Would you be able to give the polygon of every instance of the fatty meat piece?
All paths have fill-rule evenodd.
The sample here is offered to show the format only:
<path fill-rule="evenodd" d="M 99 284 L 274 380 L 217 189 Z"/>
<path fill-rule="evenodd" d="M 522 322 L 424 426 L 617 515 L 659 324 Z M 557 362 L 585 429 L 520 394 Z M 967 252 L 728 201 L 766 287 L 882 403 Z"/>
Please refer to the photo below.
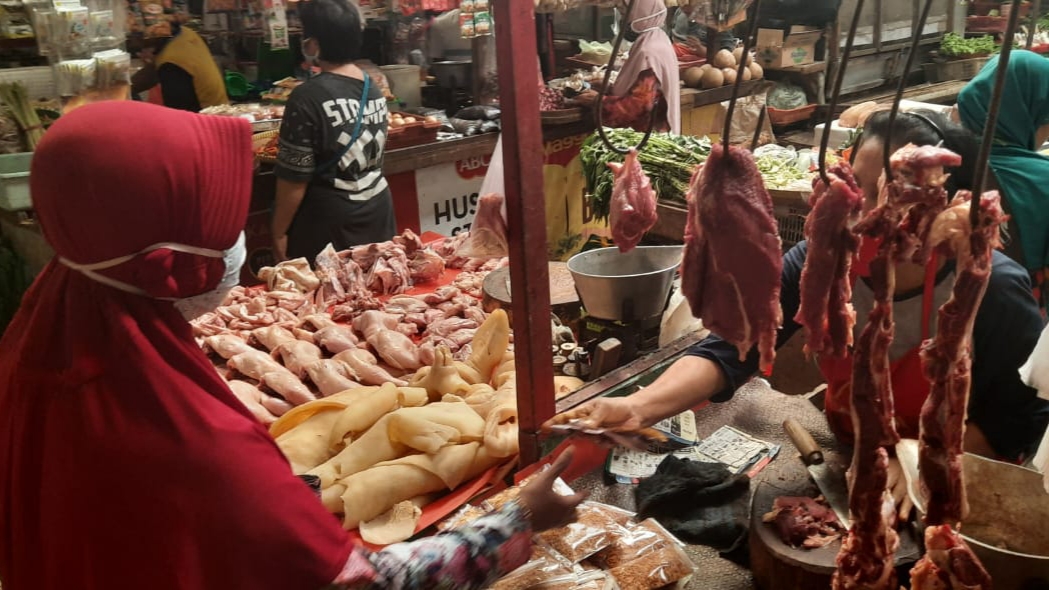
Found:
<path fill-rule="evenodd" d="M 763 521 L 774 526 L 782 541 L 790 546 L 811 549 L 822 547 L 841 537 L 844 528 L 832 510 L 819 498 L 815 499 L 808 497 L 777 497 L 774 501 L 772 510 L 763 516 Z"/>
<path fill-rule="evenodd" d="M 843 357 L 852 344 L 855 313 L 851 303 L 852 294 L 849 273 L 852 261 L 859 247 L 860 240 L 853 230 L 862 212 L 864 198 L 848 163 L 841 161 L 826 171 L 829 185 L 818 176 L 814 181 L 814 188 L 809 200 L 810 209 L 804 228 L 808 248 L 799 288 L 801 299 L 795 321 L 805 328 L 807 336 L 805 351 L 807 355 L 827 353 L 835 357 Z"/>
<path fill-rule="evenodd" d="M 608 163 L 609 168 L 613 171 L 614 181 L 610 205 L 609 222 L 614 242 L 621 252 L 625 253 L 634 249 L 647 231 L 651 229 L 657 220 L 657 197 L 646 174 L 641 167 L 636 150 L 632 149 L 626 156 L 624 163 Z"/>
<path fill-rule="evenodd" d="M 497 194 L 486 194 L 479 199 L 474 220 L 470 228 L 469 236 L 456 252 L 457 256 L 483 261 L 493 258 L 500 258 L 508 255 L 507 234 L 507 224 L 504 213 L 505 203 L 504 196 Z"/>
<path fill-rule="evenodd" d="M 688 217 L 685 234 L 685 250 L 681 268 L 682 290 L 689 303 L 694 316 L 703 320 L 705 327 L 737 347 L 740 359 L 744 359 L 752 347 L 757 343 L 761 371 L 770 373 L 774 361 L 777 330 L 782 322 L 780 295 L 782 264 L 781 243 L 770 197 L 750 152 L 739 147 L 730 147 L 727 152 L 719 142 L 714 145 L 707 161 L 693 176 L 689 193 Z"/>

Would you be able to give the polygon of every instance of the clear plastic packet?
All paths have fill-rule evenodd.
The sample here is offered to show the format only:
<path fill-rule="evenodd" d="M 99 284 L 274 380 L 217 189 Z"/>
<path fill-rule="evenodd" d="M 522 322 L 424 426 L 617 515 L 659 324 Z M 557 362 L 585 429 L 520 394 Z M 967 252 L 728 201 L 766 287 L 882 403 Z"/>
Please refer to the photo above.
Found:
<path fill-rule="evenodd" d="M 634 512 L 628 510 L 617 506 L 595 502 L 589 502 L 594 508 L 602 512 L 611 520 L 617 524 L 624 527 L 633 523 L 636 516 Z"/>
<path fill-rule="evenodd" d="M 538 533 L 537 537 L 573 563 L 578 563 L 610 545 L 615 539 L 614 532 L 618 525 L 599 508 L 594 508 L 593 503 L 585 502 L 577 509 L 577 521 L 562 527 Z"/>
<path fill-rule="evenodd" d="M 534 587 L 550 580 L 555 580 L 573 573 L 572 564 L 547 546 L 540 544 L 533 544 L 531 558 L 527 563 L 497 581 L 491 588 L 495 590 L 523 590 Z"/>
<path fill-rule="evenodd" d="M 435 525 L 439 531 L 454 529 L 469 523 L 485 515 L 488 511 L 483 507 L 470 504 L 465 504 L 454 513 Z"/>
<path fill-rule="evenodd" d="M 594 571 L 567 575 L 546 581 L 533 587 L 533 590 L 615 590 L 616 586 L 614 578 L 606 572 Z"/>
<path fill-rule="evenodd" d="M 672 584 L 683 586 L 696 571 L 695 565 L 685 552 L 677 539 L 654 521 L 650 519 L 632 528 L 638 538 L 644 538 L 653 535 L 659 538 L 646 545 L 639 543 L 634 549 L 635 557 L 612 568 L 609 573 L 613 576 L 621 590 L 652 590 Z M 624 558 L 629 557 L 630 550 L 618 554 L 616 558 Z"/>

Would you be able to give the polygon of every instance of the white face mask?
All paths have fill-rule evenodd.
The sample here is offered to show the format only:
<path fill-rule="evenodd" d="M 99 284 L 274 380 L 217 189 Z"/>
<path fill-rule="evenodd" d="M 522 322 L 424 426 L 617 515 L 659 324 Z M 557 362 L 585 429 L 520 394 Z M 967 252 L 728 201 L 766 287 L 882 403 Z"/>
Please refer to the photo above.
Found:
<path fill-rule="evenodd" d="M 209 292 L 181 299 L 175 302 L 175 306 L 187 320 L 192 320 L 206 313 L 212 312 L 222 304 L 231 290 L 239 284 L 240 272 L 246 259 L 245 233 L 242 231 L 233 247 L 223 252 L 223 257 L 226 267 L 225 274 L 217 287 Z"/>
<path fill-rule="evenodd" d="M 242 231 L 234 245 L 225 251 L 221 251 L 175 243 L 165 242 L 152 245 L 136 253 L 91 264 L 79 264 L 62 257 L 57 257 L 60 263 L 83 274 L 95 281 L 126 292 L 147 297 L 152 297 L 140 288 L 100 274 L 94 271 L 113 267 L 128 261 L 139 255 L 160 249 L 167 249 L 212 258 L 222 258 L 225 263 L 225 273 L 217 287 L 209 292 L 180 299 L 158 297 L 157 299 L 174 302 L 176 308 L 189 320 L 211 311 L 220 306 L 231 289 L 239 283 L 239 273 L 246 259 L 245 233 Z"/>
<path fill-rule="evenodd" d="M 306 39 L 301 42 L 301 49 L 304 59 L 311 65 L 316 65 L 319 61 L 319 52 L 315 54 L 308 54 L 306 48 L 308 39 Z"/>

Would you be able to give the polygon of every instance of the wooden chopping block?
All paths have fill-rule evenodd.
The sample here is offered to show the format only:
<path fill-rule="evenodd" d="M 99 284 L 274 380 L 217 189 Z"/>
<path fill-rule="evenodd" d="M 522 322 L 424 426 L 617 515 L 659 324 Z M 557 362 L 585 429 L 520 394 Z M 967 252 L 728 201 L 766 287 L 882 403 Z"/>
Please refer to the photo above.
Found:
<path fill-rule="evenodd" d="M 568 269 L 567 264 L 563 262 L 549 262 L 549 274 L 551 306 L 553 313 L 563 317 L 561 312 L 565 312 L 578 307 L 579 300 L 571 274 Z M 505 310 L 511 317 L 512 324 L 510 271 L 509 267 L 503 267 L 489 273 L 484 279 L 482 301 L 483 309 L 488 313 L 500 308 Z"/>
<path fill-rule="evenodd" d="M 818 549 L 806 549 L 794 548 L 782 542 L 772 526 L 763 522 L 763 515 L 771 511 L 775 497 L 798 494 L 787 493 L 768 482 L 760 482 L 754 491 L 751 501 L 751 518 L 749 534 L 750 563 L 756 587 L 763 590 L 829 589 L 836 566 L 836 557 L 842 545 L 840 539 Z M 920 550 L 909 530 L 900 531 L 900 546 L 896 555 L 896 567 L 911 566 L 920 556 Z"/>

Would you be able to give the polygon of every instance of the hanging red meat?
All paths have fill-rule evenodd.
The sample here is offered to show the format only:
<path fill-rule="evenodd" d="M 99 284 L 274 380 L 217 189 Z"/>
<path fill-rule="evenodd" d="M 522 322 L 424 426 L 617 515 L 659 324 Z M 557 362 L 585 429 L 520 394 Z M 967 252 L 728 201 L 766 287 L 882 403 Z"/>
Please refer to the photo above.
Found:
<path fill-rule="evenodd" d="M 501 258 L 508 255 L 507 234 L 507 223 L 503 212 L 505 198 L 500 194 L 489 194 L 481 197 L 478 202 L 477 211 L 469 232 L 469 236 L 456 252 L 456 256 L 479 259 Z"/>
<path fill-rule="evenodd" d="M 928 525 L 958 525 L 968 512 L 962 468 L 962 448 L 971 382 L 972 332 L 976 314 L 986 290 L 991 272 L 993 249 L 999 246 L 999 226 L 1005 219 L 997 192 L 984 193 L 979 203 L 979 230 L 973 231 L 970 222 L 971 193 L 959 191 L 950 208 L 937 217 L 931 229 L 930 244 L 940 254 L 957 258 L 956 276 L 951 298 L 939 309 L 936 337 L 924 343 L 921 353 L 924 372 L 931 384 L 929 395 L 922 408 L 919 465 L 922 487 L 928 503 L 925 520 Z"/>
<path fill-rule="evenodd" d="M 817 176 L 809 203 L 811 209 L 805 223 L 805 234 L 807 241 L 807 253 L 800 284 L 801 301 L 795 320 L 806 329 L 807 339 L 805 350 L 808 355 L 824 353 L 841 358 L 852 344 L 855 313 L 851 304 L 851 284 L 848 272 L 861 240 L 852 230 L 861 216 L 863 205 L 863 194 L 848 163 L 841 161 L 826 171 L 829 184 Z"/>
<path fill-rule="evenodd" d="M 925 534 L 925 555 L 916 563 L 911 572 L 911 590 L 991 590 L 993 586 L 991 578 L 978 559 L 959 534 L 948 525 L 926 527 Z"/>
<path fill-rule="evenodd" d="M 843 543 L 837 559 L 838 568 L 833 579 L 833 589 L 897 590 L 893 556 L 898 546 L 898 536 L 893 527 L 895 520 L 894 502 L 886 490 L 888 479 L 888 454 L 885 447 L 894 445 L 900 438 L 895 428 L 889 353 L 894 333 L 893 300 L 895 289 L 895 264 L 921 250 L 921 237 L 913 232 L 926 231 L 928 224 L 921 221 L 932 211 L 945 207 L 935 199 L 943 199 L 944 164 L 956 163 L 957 156 L 946 150 L 918 148 L 910 144 L 894 153 L 890 159 L 892 182 L 882 182 L 878 205 L 856 227 L 857 232 L 878 241 L 877 254 L 870 264 L 870 285 L 874 295 L 874 305 L 854 348 L 850 408 L 854 433 L 854 452 L 850 475 L 850 508 L 853 524 Z"/>
<path fill-rule="evenodd" d="M 608 164 L 613 173 L 614 182 L 610 205 L 609 221 L 614 242 L 621 252 L 625 253 L 634 249 L 648 230 L 654 225 L 657 219 L 657 197 L 647 176 L 642 169 L 638 159 L 637 151 L 632 149 L 626 156 L 623 164 L 613 163 Z"/>
<path fill-rule="evenodd" d="M 707 161 L 693 176 L 689 193 L 688 217 L 685 234 L 685 248 L 681 271 L 683 292 L 694 314 L 714 333 L 737 347 L 742 360 L 757 343 L 762 371 L 770 374 L 775 356 L 776 333 L 782 322 L 780 295 L 782 263 L 781 245 L 771 200 L 750 151 L 732 146 L 727 151 L 719 143 L 714 145 Z"/>

